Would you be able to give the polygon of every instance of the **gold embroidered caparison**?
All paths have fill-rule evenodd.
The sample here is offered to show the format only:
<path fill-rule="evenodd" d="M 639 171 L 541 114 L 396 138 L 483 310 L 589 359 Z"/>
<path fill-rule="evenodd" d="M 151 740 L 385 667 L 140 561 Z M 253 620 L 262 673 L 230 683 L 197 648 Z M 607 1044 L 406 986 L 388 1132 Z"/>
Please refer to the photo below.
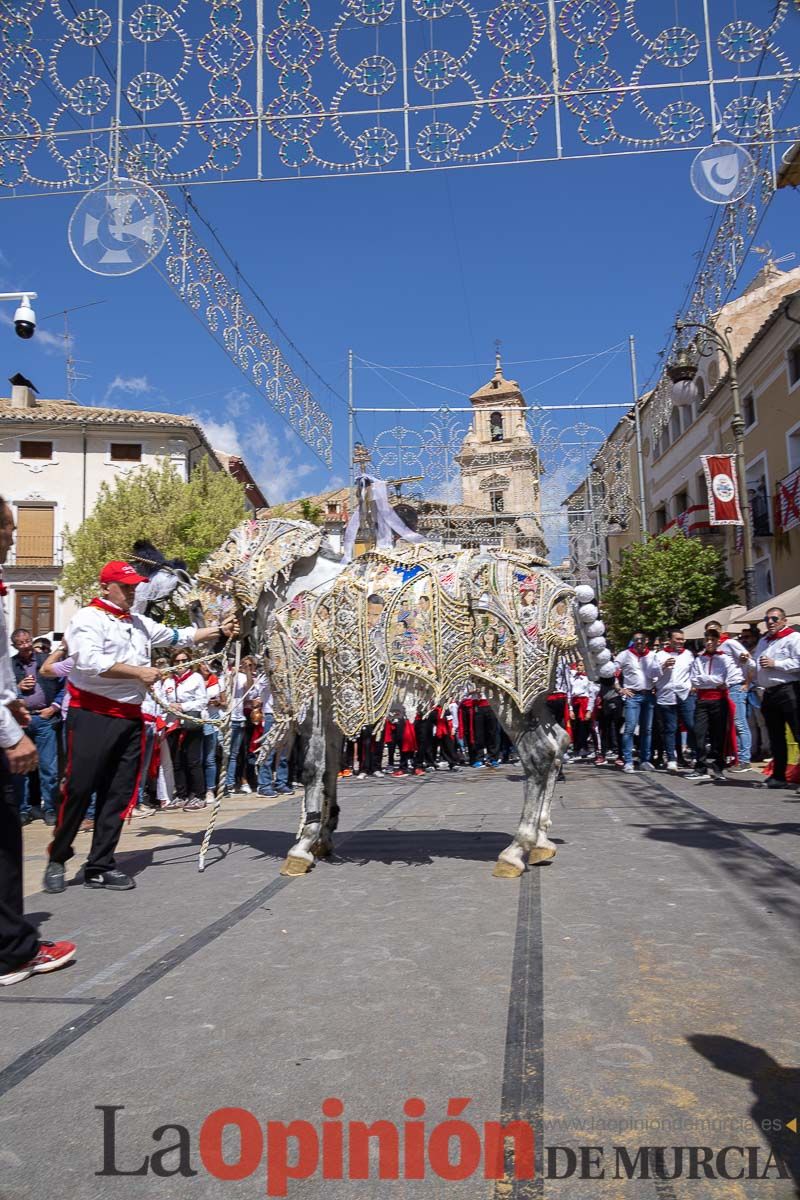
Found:
<path fill-rule="evenodd" d="M 302 591 L 289 602 L 282 599 L 296 562 L 314 557 L 322 547 L 323 530 L 304 522 L 253 519 L 238 527 L 199 571 L 197 595 L 207 615 L 220 620 L 233 606 L 244 615 L 257 638 L 258 650 L 270 652 L 275 726 L 269 742 L 274 745 L 291 726 L 304 720 L 308 706 L 324 681 L 330 693 L 335 722 L 345 736 L 354 737 L 366 725 L 379 726 L 387 715 L 401 679 L 415 678 L 434 704 L 459 696 L 471 679 L 503 689 L 523 713 L 549 686 L 556 656 L 574 657 L 578 642 L 570 602 L 574 591 L 549 569 L 543 559 L 517 551 L 450 550 L 432 545 L 399 545 L 392 551 L 369 551 L 346 566 L 322 588 Z"/>

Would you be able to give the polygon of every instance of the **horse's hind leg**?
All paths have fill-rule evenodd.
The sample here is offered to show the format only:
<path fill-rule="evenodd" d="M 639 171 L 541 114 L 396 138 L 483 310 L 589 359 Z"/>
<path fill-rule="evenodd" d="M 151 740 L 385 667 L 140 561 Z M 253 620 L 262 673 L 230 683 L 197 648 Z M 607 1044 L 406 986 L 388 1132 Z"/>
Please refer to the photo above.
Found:
<path fill-rule="evenodd" d="M 337 801 L 338 773 L 342 733 L 329 717 L 325 723 L 326 759 L 323 777 L 323 792 L 321 826 L 318 840 L 312 851 L 318 857 L 331 857 L 334 847 L 334 834 L 337 827 L 340 810 Z"/>
<path fill-rule="evenodd" d="M 499 856 L 493 874 L 498 877 L 517 877 L 525 870 L 526 860 L 533 864 L 548 861 L 555 857 L 556 847 L 546 835 L 551 824 L 550 813 L 552 798 L 563 755 L 569 742 L 568 735 L 554 719 L 545 702 L 541 700 L 534 705 L 516 742 L 517 750 L 525 775 L 523 808 L 518 829 L 513 841 Z"/>

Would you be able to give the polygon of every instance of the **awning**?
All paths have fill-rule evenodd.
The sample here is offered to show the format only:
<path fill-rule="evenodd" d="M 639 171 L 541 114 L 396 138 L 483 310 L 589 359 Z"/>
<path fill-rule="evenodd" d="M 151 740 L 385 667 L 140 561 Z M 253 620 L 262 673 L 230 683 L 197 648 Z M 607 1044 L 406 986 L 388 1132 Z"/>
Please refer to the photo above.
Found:
<path fill-rule="evenodd" d="M 745 623 L 763 621 L 768 610 L 774 606 L 784 610 L 790 623 L 800 622 L 800 584 L 790 589 L 762 603 L 745 613 L 742 619 Z"/>
<path fill-rule="evenodd" d="M 705 626 L 710 620 L 719 621 L 724 632 L 732 625 L 745 625 L 749 622 L 743 615 L 745 611 L 745 605 L 735 604 L 724 607 L 683 628 L 687 639 L 703 638 Z"/>

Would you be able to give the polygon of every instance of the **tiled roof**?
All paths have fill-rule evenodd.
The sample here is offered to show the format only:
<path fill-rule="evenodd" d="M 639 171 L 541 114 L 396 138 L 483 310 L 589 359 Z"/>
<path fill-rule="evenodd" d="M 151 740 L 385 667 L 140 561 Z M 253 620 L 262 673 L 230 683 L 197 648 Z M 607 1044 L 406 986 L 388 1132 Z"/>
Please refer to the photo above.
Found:
<path fill-rule="evenodd" d="M 5 424 L 21 422 L 33 424 L 40 422 L 55 422 L 73 424 L 144 425 L 187 428 L 200 432 L 200 428 L 194 419 L 181 415 L 137 410 L 84 406 L 58 400 L 37 400 L 35 406 L 28 408 L 12 407 L 10 399 L 0 397 L 0 422 Z"/>

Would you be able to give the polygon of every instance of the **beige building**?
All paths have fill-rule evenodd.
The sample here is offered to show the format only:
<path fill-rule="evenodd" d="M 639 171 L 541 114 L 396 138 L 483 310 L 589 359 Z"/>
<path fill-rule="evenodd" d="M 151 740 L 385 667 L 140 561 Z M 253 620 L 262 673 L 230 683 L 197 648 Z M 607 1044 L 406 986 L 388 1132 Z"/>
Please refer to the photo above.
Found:
<path fill-rule="evenodd" d="M 476 527 L 478 542 L 482 541 L 480 531 L 485 530 L 484 542 L 529 548 L 540 554 L 546 553 L 541 524 L 540 460 L 526 425 L 526 403 L 518 383 L 504 378 L 499 353 L 493 378 L 469 397 L 474 411 L 471 427 L 456 458 L 460 470 L 463 504 L 449 507 L 448 518 L 460 520 L 465 535 L 461 540 L 464 545 L 476 544 L 476 536 L 467 536 L 467 523 Z M 431 519 L 440 520 L 442 506 L 431 505 Z"/>
<path fill-rule="evenodd" d="M 756 596 L 759 603 L 800 583 L 800 267 L 785 273 L 768 262 L 740 297 L 724 306 L 715 319 L 717 329 L 728 332 L 737 365 L 742 409 L 745 421 L 745 462 L 754 537 Z M 657 393 L 640 401 L 648 533 L 681 532 L 710 541 L 722 551 L 730 572 L 744 600 L 742 534 L 736 527 L 710 526 L 701 455 L 733 452 L 731 391 L 726 360 L 717 352 L 699 360 L 697 398 L 692 405 L 674 406 L 665 425 L 659 418 Z M 626 527 L 605 534 L 599 553 L 606 579 L 618 562 L 622 550 L 641 535 L 635 504 Z M 569 501 L 576 508 L 585 501 L 588 481 L 584 480 Z M 586 558 L 576 534 L 586 535 L 573 521 L 575 556 Z M 628 428 L 622 439 L 635 459 Z"/>
<path fill-rule="evenodd" d="M 16 542 L 3 572 L 8 594 L 5 601 L 8 627 L 24 626 L 36 633 L 63 630 L 76 606 L 73 600 L 60 597 L 58 583 L 64 559 L 64 530 L 77 528 L 92 511 L 103 483 L 113 485 L 120 477 L 167 459 L 185 480 L 203 456 L 218 470 L 221 465 L 199 426 L 193 419 L 173 414 L 81 406 L 72 401 L 39 399 L 31 382 L 14 375 L 10 398 L 0 398 L 0 492 L 13 508 L 17 524 Z"/>

